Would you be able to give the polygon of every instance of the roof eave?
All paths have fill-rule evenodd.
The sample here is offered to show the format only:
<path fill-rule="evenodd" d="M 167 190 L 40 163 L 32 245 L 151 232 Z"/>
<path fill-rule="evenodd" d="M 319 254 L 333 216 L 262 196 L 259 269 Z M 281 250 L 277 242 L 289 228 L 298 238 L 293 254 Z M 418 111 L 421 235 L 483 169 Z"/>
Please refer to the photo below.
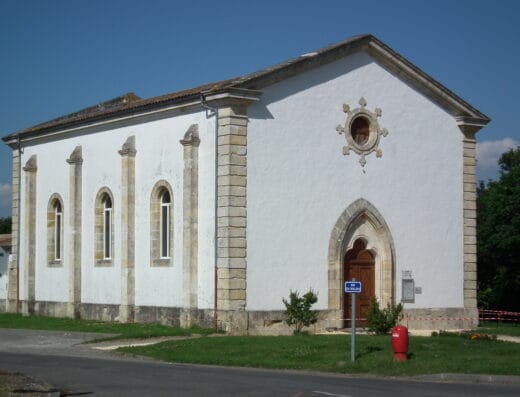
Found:
<path fill-rule="evenodd" d="M 382 42 L 373 36 L 368 46 L 369 54 L 399 76 L 409 83 L 420 92 L 436 103 L 455 118 L 471 118 L 474 122 L 478 122 L 483 126 L 487 125 L 491 120 L 490 118 L 481 112 L 436 80 Z"/>
<path fill-rule="evenodd" d="M 15 149 L 18 144 L 18 140 L 25 141 L 47 137 L 51 135 L 59 135 L 104 124 L 117 122 L 125 119 L 139 117 L 152 113 L 184 108 L 195 106 L 202 101 L 201 94 L 206 102 L 223 103 L 232 103 L 249 104 L 260 99 L 261 91 L 244 89 L 235 87 L 230 87 L 198 92 L 186 97 L 163 101 L 159 103 L 149 104 L 138 107 L 127 108 L 106 114 L 102 113 L 96 116 L 81 120 L 73 120 L 67 123 L 61 123 L 57 125 L 31 131 L 14 133 L 2 138 L 3 141 L 12 148 Z"/>
<path fill-rule="evenodd" d="M 60 133 L 67 130 L 85 128 L 98 123 L 107 123 L 125 117 L 137 117 L 148 112 L 159 111 L 174 106 L 181 107 L 190 106 L 204 95 L 206 101 L 210 99 L 223 99 L 226 95 L 228 100 L 234 96 L 234 100 L 258 100 L 260 89 L 325 64 L 333 62 L 358 51 L 366 51 L 385 67 L 409 84 L 458 120 L 462 118 L 471 119 L 473 124 L 484 126 L 490 122 L 490 118 L 475 108 L 375 37 L 371 35 L 360 35 L 348 39 L 344 41 L 301 56 L 257 72 L 233 79 L 207 85 L 182 97 L 168 97 L 172 95 L 147 99 L 125 108 L 104 112 L 75 120 L 71 120 L 40 128 L 37 126 L 8 135 L 2 138 L 5 143 L 14 148 L 19 139 L 23 140 Z M 207 90 L 203 88 L 213 86 Z"/>
<path fill-rule="evenodd" d="M 92 126 L 107 123 L 114 122 L 123 118 L 131 118 L 140 116 L 154 111 L 167 110 L 172 107 L 179 108 L 189 107 L 199 102 L 200 94 L 197 93 L 183 98 L 171 100 L 166 100 L 162 102 L 135 107 L 121 109 L 117 111 L 113 111 L 108 113 L 101 113 L 85 119 L 79 120 L 71 120 L 70 122 L 62 123 L 44 128 L 31 130 L 28 131 L 24 130 L 10 134 L 1 139 L 12 148 L 16 148 L 18 140 L 24 141 L 38 138 L 37 139 L 51 135 L 64 133 L 79 129 L 88 128 Z"/>
<path fill-rule="evenodd" d="M 404 57 L 393 50 L 381 41 L 372 35 L 360 35 L 335 45 L 324 48 L 314 53 L 310 53 L 252 74 L 243 77 L 235 82 L 234 86 L 248 88 L 261 89 L 265 87 L 328 63 L 335 61 L 356 52 L 365 51 L 380 63 L 442 108 L 454 117 L 468 117 L 479 121 L 483 125 L 490 123 L 490 118 L 471 105 Z"/>

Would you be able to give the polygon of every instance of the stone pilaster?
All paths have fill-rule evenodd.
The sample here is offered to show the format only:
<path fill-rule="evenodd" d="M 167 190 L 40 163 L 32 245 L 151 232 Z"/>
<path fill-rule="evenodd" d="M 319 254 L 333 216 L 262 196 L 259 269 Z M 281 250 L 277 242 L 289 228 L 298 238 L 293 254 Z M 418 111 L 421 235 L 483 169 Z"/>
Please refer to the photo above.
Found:
<path fill-rule="evenodd" d="M 476 147 L 475 131 L 471 131 L 465 130 L 463 140 L 463 200 L 464 222 L 464 231 L 463 235 L 464 241 L 464 307 L 471 309 L 477 308 L 477 247 L 476 220 L 477 216 L 476 209 Z"/>
<path fill-rule="evenodd" d="M 181 326 L 186 327 L 190 327 L 196 323 L 196 313 L 198 306 L 198 153 L 200 141 L 197 124 L 192 124 L 180 142 L 184 148 L 183 194 L 183 311 L 181 314 Z"/>
<path fill-rule="evenodd" d="M 247 262 L 246 239 L 247 156 L 247 127 L 248 121 L 246 105 L 238 104 L 219 107 L 218 114 L 217 158 L 218 163 L 217 176 L 217 310 L 219 324 L 221 328 L 233 334 L 240 334 L 247 332 L 246 293 L 246 276 Z"/>
<path fill-rule="evenodd" d="M 25 172 L 25 200 L 24 205 L 25 209 L 24 220 L 24 239 L 25 243 L 24 247 L 25 251 L 24 260 L 24 273 L 25 291 L 26 297 L 22 309 L 23 315 L 30 315 L 34 314 L 35 296 L 35 269 L 36 229 L 36 207 L 37 159 L 36 155 L 32 155 L 27 162 L 23 169 Z"/>
<path fill-rule="evenodd" d="M 478 326 L 477 291 L 477 228 L 476 179 L 476 141 L 475 134 L 490 121 L 461 117 L 457 117 L 457 123 L 462 133 L 463 159 L 463 267 L 464 277 L 463 296 L 464 308 L 466 312 L 465 317 L 474 318 L 464 327 Z"/>
<path fill-rule="evenodd" d="M 12 156 L 12 238 L 12 255 L 8 270 L 8 286 L 6 307 L 8 312 L 14 313 L 18 311 L 19 290 L 18 285 L 18 279 L 19 259 L 18 246 L 20 211 L 19 193 L 20 191 L 20 169 L 21 165 L 20 156 L 20 151 L 14 148 Z"/>
<path fill-rule="evenodd" d="M 83 159 L 81 146 L 77 146 L 66 161 L 70 165 L 69 182 L 69 255 L 68 263 L 70 267 L 69 272 L 69 298 L 67 310 L 67 315 L 71 318 L 80 318 L 81 292 L 81 242 L 82 220 L 82 167 Z"/>
<path fill-rule="evenodd" d="M 122 180 L 121 191 L 122 195 L 121 212 L 121 229 L 122 234 L 121 245 L 121 302 L 119 310 L 119 322 L 133 322 L 134 318 L 135 298 L 135 157 L 136 153 L 135 144 L 135 136 L 130 136 L 126 141 L 119 152 L 122 160 Z"/>

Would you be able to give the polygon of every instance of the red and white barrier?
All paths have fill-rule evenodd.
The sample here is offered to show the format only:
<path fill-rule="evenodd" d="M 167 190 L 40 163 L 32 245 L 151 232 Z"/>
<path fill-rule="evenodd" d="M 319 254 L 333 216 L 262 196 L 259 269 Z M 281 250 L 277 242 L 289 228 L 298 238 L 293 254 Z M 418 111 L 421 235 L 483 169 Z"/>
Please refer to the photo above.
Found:
<path fill-rule="evenodd" d="M 520 312 L 503 311 L 497 310 L 479 310 L 479 319 L 482 323 L 482 321 L 492 321 L 505 322 L 520 323 Z"/>
<path fill-rule="evenodd" d="M 509 322 L 520 323 L 520 312 L 516 312 L 493 310 L 479 310 L 479 317 L 441 317 L 443 316 L 435 317 L 426 317 L 422 316 L 420 317 L 410 316 L 404 315 L 402 322 L 415 320 L 424 321 L 470 321 L 474 322 L 479 321 L 505 321 Z M 329 318 L 326 320 L 333 321 L 351 321 L 351 318 Z M 366 321 L 366 318 L 356 318 L 356 322 L 362 321 Z"/>

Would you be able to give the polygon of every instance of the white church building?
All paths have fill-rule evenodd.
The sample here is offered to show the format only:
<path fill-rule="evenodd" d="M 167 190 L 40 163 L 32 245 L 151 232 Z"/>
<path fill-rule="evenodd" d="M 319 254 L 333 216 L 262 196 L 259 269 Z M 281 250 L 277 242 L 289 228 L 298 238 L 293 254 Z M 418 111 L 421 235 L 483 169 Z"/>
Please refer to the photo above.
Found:
<path fill-rule="evenodd" d="M 148 99 L 129 94 L 3 137 L 13 152 L 13 234 L 7 286 L 2 307 L 8 312 L 128 322 L 157 322 L 185 326 L 215 326 L 235 334 L 286 333 L 282 300 L 292 290 L 318 292 L 319 320 L 313 330 L 344 327 L 350 315 L 350 295 L 344 293 L 344 281 L 355 278 L 364 284 L 357 300 L 357 311 L 362 319 L 371 298 L 377 297 L 381 304 L 404 302 L 404 324 L 412 328 L 432 329 L 465 328 L 477 325 L 476 284 L 476 216 L 475 135 L 490 119 L 372 35 L 361 35 L 245 76 Z"/>

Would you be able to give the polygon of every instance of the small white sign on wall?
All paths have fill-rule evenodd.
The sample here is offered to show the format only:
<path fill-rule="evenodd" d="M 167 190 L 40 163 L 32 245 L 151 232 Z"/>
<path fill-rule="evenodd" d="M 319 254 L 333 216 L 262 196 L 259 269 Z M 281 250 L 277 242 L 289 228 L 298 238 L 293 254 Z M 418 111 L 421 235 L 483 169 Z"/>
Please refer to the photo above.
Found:
<path fill-rule="evenodd" d="M 414 280 L 412 279 L 403 279 L 402 282 L 402 302 L 414 303 L 415 299 L 415 295 Z"/>
<path fill-rule="evenodd" d="M 401 301 L 408 303 L 415 303 L 415 286 L 414 281 L 412 277 L 412 270 L 403 270 L 402 273 L 402 294 Z"/>

